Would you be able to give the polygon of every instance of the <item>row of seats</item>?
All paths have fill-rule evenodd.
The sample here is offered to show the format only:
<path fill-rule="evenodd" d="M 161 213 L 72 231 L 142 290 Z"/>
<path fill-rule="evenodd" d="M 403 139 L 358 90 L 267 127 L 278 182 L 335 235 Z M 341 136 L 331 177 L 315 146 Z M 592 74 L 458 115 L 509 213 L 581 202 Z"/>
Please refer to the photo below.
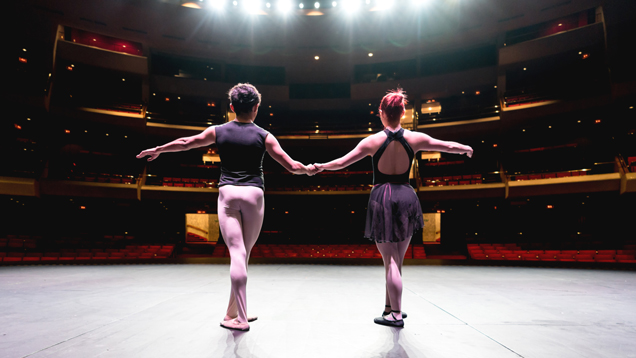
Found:
<path fill-rule="evenodd" d="M 557 178 L 567 177 L 582 176 L 587 175 L 587 171 L 564 171 L 566 172 L 548 173 L 539 174 L 519 175 L 515 175 L 510 178 L 515 181 L 542 179 Z"/>
<path fill-rule="evenodd" d="M 381 258 L 382 256 L 375 245 L 290 245 L 285 245 L 269 244 L 257 245 L 252 249 L 251 258 L 286 258 L 290 257 L 311 258 Z M 404 258 L 411 259 L 426 259 L 426 254 L 423 245 L 410 245 L 407 250 Z M 229 252 L 226 246 L 218 245 L 214 250 L 212 257 L 229 257 Z"/>
<path fill-rule="evenodd" d="M 423 182 L 425 186 L 433 187 L 434 186 L 459 185 L 482 184 L 482 174 L 471 174 L 467 175 L 444 176 L 428 177 L 422 178 L 422 182 Z"/>
<path fill-rule="evenodd" d="M 37 237 L 33 237 L 21 235 L 19 237 L 14 235 L 10 235 L 5 238 L 0 238 L 0 248 L 6 247 L 11 248 L 17 249 L 22 248 L 37 248 L 37 240 L 42 238 L 38 236 Z"/>
<path fill-rule="evenodd" d="M 132 175 L 101 173 L 97 174 L 93 173 L 86 174 L 67 176 L 67 179 L 72 180 L 90 182 L 104 183 L 123 184 L 136 184 L 136 179 L 134 175 Z"/>
<path fill-rule="evenodd" d="M 45 261 L 49 262 L 83 260 L 99 260 L 142 259 L 167 258 L 171 256 L 174 250 L 174 245 L 129 245 L 122 249 L 62 249 L 58 252 L 0 252 L 0 261 L 5 262 L 20 262 Z"/>
<path fill-rule="evenodd" d="M 479 244 L 468 244 L 468 251 L 471 258 L 478 260 L 513 260 L 536 261 L 595 262 L 608 262 L 631 263 L 636 263 L 636 249 L 604 250 L 525 250 L 514 244 L 497 245 Z"/>
<path fill-rule="evenodd" d="M 359 184 L 357 185 L 327 185 L 305 186 L 275 186 L 277 185 L 266 186 L 266 190 L 271 191 L 311 191 L 315 192 L 320 191 L 367 191 L 372 189 L 373 185 L 369 184 Z"/>

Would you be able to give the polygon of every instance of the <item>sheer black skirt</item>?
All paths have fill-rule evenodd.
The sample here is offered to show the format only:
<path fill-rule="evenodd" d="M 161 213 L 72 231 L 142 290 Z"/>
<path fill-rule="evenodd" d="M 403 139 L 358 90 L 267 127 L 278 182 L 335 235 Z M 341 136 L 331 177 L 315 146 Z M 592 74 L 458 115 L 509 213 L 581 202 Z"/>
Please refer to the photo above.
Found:
<path fill-rule="evenodd" d="M 380 243 L 391 242 L 400 242 L 412 237 L 413 233 L 424 226 L 421 206 L 418 198 L 413 188 L 407 183 L 401 184 L 385 183 L 376 186 L 372 189 L 368 205 L 365 232 L 365 237 Z"/>

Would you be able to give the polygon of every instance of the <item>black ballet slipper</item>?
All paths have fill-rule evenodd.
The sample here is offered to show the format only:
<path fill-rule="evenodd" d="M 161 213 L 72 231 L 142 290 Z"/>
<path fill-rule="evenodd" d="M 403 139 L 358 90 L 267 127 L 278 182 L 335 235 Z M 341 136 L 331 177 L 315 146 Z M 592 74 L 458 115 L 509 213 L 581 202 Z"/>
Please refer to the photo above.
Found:
<path fill-rule="evenodd" d="M 406 312 L 402 311 L 402 319 L 404 319 L 408 317 L 408 316 Z M 391 311 L 384 311 L 382 314 L 382 316 L 384 316 L 388 315 Z M 390 309 L 390 306 L 385 305 L 385 307 L 389 307 Z"/>
<path fill-rule="evenodd" d="M 374 323 L 381 325 L 393 327 L 403 328 L 404 327 L 404 323 L 403 319 L 398 320 L 388 320 L 383 317 L 385 316 L 381 316 L 374 319 Z M 393 315 L 392 310 L 391 314 L 394 319 L 395 319 L 395 316 Z"/>

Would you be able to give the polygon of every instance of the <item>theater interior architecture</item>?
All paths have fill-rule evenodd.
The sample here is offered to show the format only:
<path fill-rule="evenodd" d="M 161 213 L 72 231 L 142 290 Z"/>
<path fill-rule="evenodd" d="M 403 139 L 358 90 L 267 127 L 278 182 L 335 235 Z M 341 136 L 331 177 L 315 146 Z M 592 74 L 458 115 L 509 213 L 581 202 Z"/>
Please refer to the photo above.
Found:
<path fill-rule="evenodd" d="M 6 56 L 9 74 L 1 87 L 5 109 L 2 122 L 2 164 L 0 168 L 0 271 L 32 268 L 53 269 L 53 265 L 85 270 L 137 264 L 228 264 L 229 254 L 218 225 L 217 207 L 220 160 L 216 145 L 180 153 L 165 153 L 152 163 L 134 158 L 141 151 L 234 119 L 226 93 L 235 83 L 253 83 L 263 95 L 255 123 L 275 135 L 289 156 L 306 164 L 327 162 L 350 151 L 361 139 L 384 129 L 378 115 L 379 100 L 391 89 L 403 88 L 409 98 L 401 126 L 440 139 L 471 145 L 474 157 L 423 151 L 415 157 L 409 179 L 420 201 L 426 226 L 414 234 L 404 264 L 433 269 L 448 268 L 570 269 L 582 272 L 629 272 L 636 268 L 636 236 L 632 222 L 636 216 L 636 6 L 632 1 L 610 0 L 427 0 L 252 1 L 244 0 L 113 0 L 109 2 L 69 0 L 26 0 L 10 2 L 6 11 L 11 18 Z M 370 156 L 345 169 L 310 176 L 292 175 L 266 154 L 265 159 L 265 222 L 249 262 L 264 265 L 381 266 L 378 248 L 363 235 L 373 174 Z"/>

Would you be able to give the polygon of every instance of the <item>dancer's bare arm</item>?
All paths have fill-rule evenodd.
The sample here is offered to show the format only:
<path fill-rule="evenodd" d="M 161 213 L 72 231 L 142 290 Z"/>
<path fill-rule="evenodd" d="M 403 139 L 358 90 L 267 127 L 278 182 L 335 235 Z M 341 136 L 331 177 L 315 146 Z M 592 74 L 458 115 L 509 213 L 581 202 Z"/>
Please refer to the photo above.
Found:
<path fill-rule="evenodd" d="M 437 151 L 456 154 L 465 154 L 469 157 L 472 157 L 473 149 L 469 146 L 450 141 L 444 141 L 433 138 L 426 134 L 419 132 L 409 132 L 409 143 L 412 144 L 412 148 L 415 152 L 422 151 Z"/>
<path fill-rule="evenodd" d="M 136 156 L 138 158 L 142 158 L 149 155 L 148 161 L 151 161 L 157 158 L 161 153 L 170 152 L 176 152 L 185 151 L 196 148 L 210 145 L 215 143 L 216 138 L 215 127 L 213 126 L 194 136 L 180 138 L 160 146 L 150 149 L 145 150 Z"/>
<path fill-rule="evenodd" d="M 294 160 L 283 150 L 275 136 L 270 133 L 267 136 L 265 140 L 266 149 L 270 156 L 285 168 L 285 169 L 294 174 L 304 174 L 313 175 L 316 171 L 313 167 L 309 168 L 299 162 Z"/>
<path fill-rule="evenodd" d="M 366 138 L 359 142 L 357 146 L 351 151 L 342 157 L 334 160 L 330 162 L 321 164 L 313 164 L 319 171 L 325 170 L 334 171 L 339 170 L 348 166 L 360 160 L 369 155 L 373 155 L 373 136 Z"/>

